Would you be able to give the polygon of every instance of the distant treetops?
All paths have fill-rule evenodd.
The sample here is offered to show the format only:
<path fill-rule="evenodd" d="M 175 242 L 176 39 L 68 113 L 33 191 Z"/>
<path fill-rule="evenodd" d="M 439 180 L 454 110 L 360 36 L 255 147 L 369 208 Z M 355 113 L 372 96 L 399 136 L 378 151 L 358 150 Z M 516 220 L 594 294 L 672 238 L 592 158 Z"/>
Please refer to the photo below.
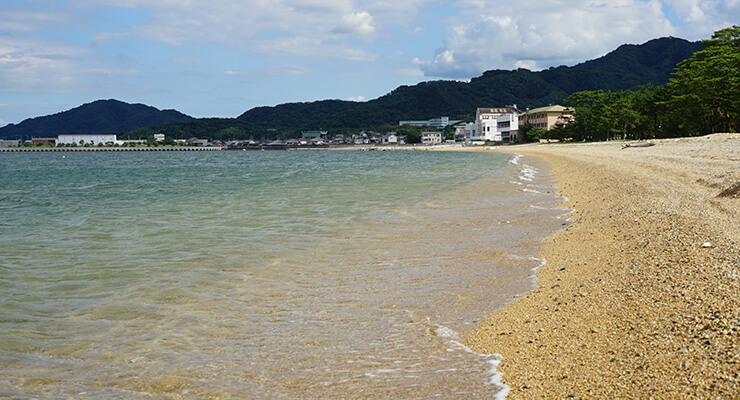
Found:
<path fill-rule="evenodd" d="M 565 105 L 575 109 L 573 123 L 562 126 L 547 133 L 551 138 L 581 140 L 636 139 L 688 136 L 697 136 L 721 132 L 736 132 L 740 126 L 740 36 L 740 27 L 734 26 L 715 32 L 711 39 L 703 41 L 704 47 L 689 58 L 678 64 L 667 84 L 663 86 L 644 86 L 636 91 L 606 92 L 602 91 L 587 91 L 574 93 L 565 100 Z"/>

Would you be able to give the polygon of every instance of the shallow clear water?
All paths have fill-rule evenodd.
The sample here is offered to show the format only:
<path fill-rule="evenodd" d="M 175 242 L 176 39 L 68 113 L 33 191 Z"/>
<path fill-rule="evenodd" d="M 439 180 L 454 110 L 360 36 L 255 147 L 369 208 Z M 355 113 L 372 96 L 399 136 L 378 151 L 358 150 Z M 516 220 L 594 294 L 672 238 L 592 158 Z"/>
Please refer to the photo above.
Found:
<path fill-rule="evenodd" d="M 548 175 L 534 160 L 500 154 L 453 152 L 291 152 L 3 153 L 0 161 L 0 397 L 140 399 L 144 398 L 492 398 L 500 388 L 491 382 L 490 358 L 469 352 L 454 339 L 518 293 L 530 290 L 541 239 L 563 225 Z"/>

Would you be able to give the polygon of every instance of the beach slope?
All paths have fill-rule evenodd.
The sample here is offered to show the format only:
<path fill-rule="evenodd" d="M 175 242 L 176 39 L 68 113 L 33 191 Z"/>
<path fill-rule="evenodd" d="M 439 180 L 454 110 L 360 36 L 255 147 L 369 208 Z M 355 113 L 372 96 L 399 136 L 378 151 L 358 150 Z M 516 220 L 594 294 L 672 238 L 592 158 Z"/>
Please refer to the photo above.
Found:
<path fill-rule="evenodd" d="M 483 354 L 500 353 L 505 358 L 499 367 L 504 381 L 511 389 L 508 398 L 642 398 L 737 398 L 740 388 L 740 183 L 740 135 L 721 134 L 698 138 L 657 141 L 655 146 L 622 148 L 623 143 L 526 145 L 500 149 L 544 158 L 558 180 L 559 193 L 568 199 L 562 207 L 576 209 L 568 217 L 574 221 L 567 229 L 546 239 L 543 257 L 548 262 L 537 271 L 537 288 L 504 308 L 466 335 L 465 342 L 474 350 Z"/>

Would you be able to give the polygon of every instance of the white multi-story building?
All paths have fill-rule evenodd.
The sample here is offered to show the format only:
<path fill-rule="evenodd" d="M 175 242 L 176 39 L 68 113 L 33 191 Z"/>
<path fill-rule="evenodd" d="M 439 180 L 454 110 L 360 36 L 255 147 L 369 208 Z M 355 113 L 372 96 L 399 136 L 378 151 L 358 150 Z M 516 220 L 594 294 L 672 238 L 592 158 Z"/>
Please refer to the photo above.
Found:
<path fill-rule="evenodd" d="M 513 112 L 511 113 L 503 114 L 497 118 L 497 132 L 494 138 L 494 142 L 509 143 L 517 141 L 519 121 L 519 117 L 517 113 Z"/>
<path fill-rule="evenodd" d="M 468 142 L 483 142 L 508 143 L 514 139 L 518 130 L 518 113 L 515 105 L 502 108 L 477 108 L 476 113 L 475 131 L 470 132 L 470 136 L 466 136 Z"/>
<path fill-rule="evenodd" d="M 425 145 L 432 145 L 441 144 L 442 142 L 442 132 L 422 132 L 421 135 L 421 143 Z"/>

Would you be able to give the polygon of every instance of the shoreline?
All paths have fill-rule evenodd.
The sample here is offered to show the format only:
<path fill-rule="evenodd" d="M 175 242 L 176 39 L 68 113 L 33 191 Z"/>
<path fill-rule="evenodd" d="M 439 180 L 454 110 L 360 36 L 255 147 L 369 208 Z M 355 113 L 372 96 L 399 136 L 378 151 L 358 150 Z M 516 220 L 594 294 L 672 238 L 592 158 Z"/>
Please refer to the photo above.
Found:
<path fill-rule="evenodd" d="M 188 147 L 184 146 L 166 147 L 161 147 L 8 147 L 0 148 L 0 152 L 11 153 L 42 152 L 127 152 L 166 151 L 170 152 L 177 151 L 220 151 L 223 149 L 219 147 Z"/>
<path fill-rule="evenodd" d="M 512 398 L 731 398 L 740 392 L 740 209 L 740 198 L 716 196 L 740 181 L 740 135 L 712 135 L 708 137 L 660 140 L 656 146 L 621 149 L 621 143 L 525 145 L 495 150 L 538 157 L 545 161 L 557 180 L 558 193 L 567 199 L 560 207 L 575 210 L 566 217 L 574 222 L 565 229 L 547 238 L 541 257 L 548 262 L 537 270 L 537 288 L 494 313 L 464 337 L 463 343 L 479 354 L 503 354 L 499 370 Z"/>

